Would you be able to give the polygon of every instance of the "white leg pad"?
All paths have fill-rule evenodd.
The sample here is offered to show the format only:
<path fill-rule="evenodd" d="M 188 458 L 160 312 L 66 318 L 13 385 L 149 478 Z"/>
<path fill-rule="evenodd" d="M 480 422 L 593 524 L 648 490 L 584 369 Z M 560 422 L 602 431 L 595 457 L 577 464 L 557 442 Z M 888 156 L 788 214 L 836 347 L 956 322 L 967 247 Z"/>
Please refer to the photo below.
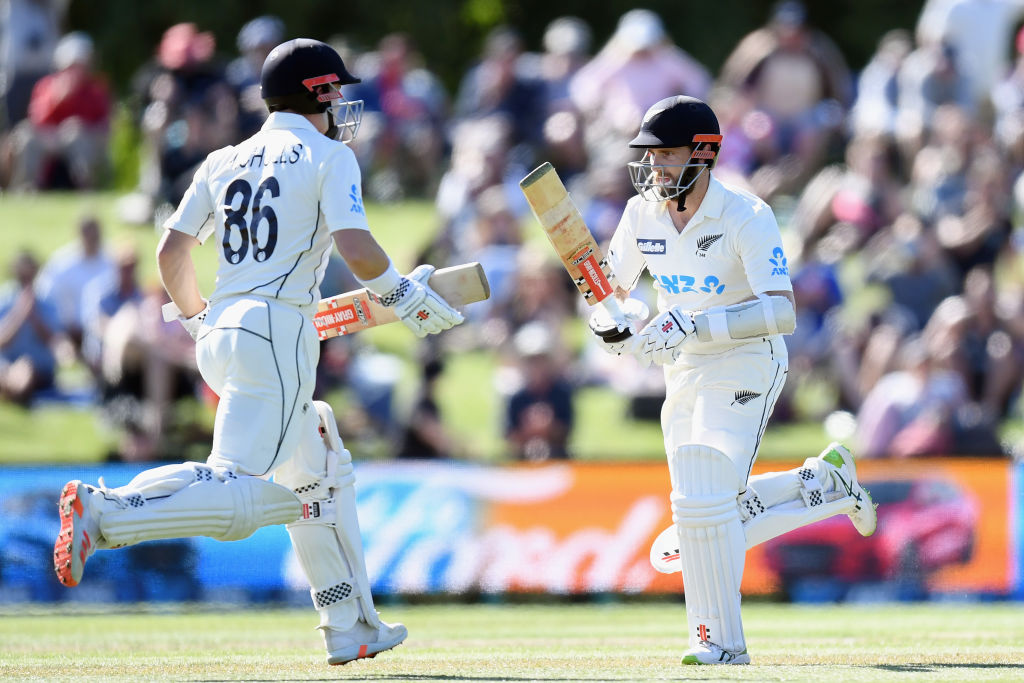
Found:
<path fill-rule="evenodd" d="M 144 541 L 202 535 L 226 541 L 246 538 L 260 527 L 293 521 L 300 516 L 301 506 L 298 497 L 287 488 L 256 477 L 237 475 L 228 470 L 197 463 L 185 463 L 155 468 L 142 473 L 126 485 L 115 489 L 101 489 L 106 504 L 100 516 L 100 529 L 106 547 L 119 547 Z"/>
<path fill-rule="evenodd" d="M 742 485 L 733 462 L 722 452 L 708 446 L 688 445 L 678 448 L 672 457 L 677 484 L 671 495 L 673 517 L 678 533 L 688 621 L 690 646 L 695 647 L 702 641 L 711 642 L 730 652 L 739 653 L 746 649 L 740 612 L 740 587 L 745 557 L 746 543 L 736 500 Z"/>
<path fill-rule="evenodd" d="M 381 627 L 381 622 L 374 606 L 365 564 L 356 507 L 355 478 L 350 453 L 343 446 L 330 407 L 319 401 L 313 402 L 326 429 L 315 447 L 322 449 L 323 472 L 319 481 L 310 481 L 308 466 L 304 473 L 284 466 L 275 475 L 275 481 L 294 490 L 302 503 L 302 517 L 287 527 L 299 562 L 310 585 L 314 605 L 320 615 L 320 629 L 327 631 L 349 631 L 359 619 L 374 627 Z"/>

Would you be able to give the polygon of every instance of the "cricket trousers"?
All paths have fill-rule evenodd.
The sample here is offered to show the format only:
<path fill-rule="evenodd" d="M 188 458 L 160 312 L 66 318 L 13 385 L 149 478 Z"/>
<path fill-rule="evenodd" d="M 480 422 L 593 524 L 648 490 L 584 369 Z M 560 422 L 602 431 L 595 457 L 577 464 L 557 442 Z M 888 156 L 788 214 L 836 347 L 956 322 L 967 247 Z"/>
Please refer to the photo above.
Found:
<path fill-rule="evenodd" d="M 670 466 L 673 490 L 679 490 L 672 455 L 680 446 L 691 444 L 710 446 L 726 454 L 735 466 L 741 482 L 747 481 L 768 421 L 788 373 L 788 354 L 781 337 L 770 337 L 715 354 L 684 354 L 672 366 L 665 366 L 666 397 L 661 414 L 664 443 Z"/>

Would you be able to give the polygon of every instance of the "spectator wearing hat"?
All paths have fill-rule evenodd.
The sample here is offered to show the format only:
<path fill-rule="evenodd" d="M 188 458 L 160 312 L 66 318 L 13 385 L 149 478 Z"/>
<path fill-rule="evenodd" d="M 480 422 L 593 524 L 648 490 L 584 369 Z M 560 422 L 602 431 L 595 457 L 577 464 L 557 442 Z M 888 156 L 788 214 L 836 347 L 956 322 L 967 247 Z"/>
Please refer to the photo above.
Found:
<path fill-rule="evenodd" d="M 277 45 L 284 41 L 285 26 L 281 19 L 272 15 L 263 15 L 244 24 L 238 34 L 236 43 L 240 55 L 228 64 L 225 73 L 228 82 L 236 92 L 239 102 L 239 138 L 245 138 L 251 136 L 261 127 L 268 113 L 260 92 L 260 77 L 263 64 L 271 50 Z"/>
<path fill-rule="evenodd" d="M 614 33 L 597 55 L 578 71 L 569 84 L 570 96 L 587 123 L 587 147 L 597 160 L 603 152 L 618 148 L 614 139 L 608 139 L 609 135 L 624 142 L 635 135 L 637 123 L 652 104 L 666 97 L 680 93 L 704 99 L 710 87 L 711 78 L 704 66 L 671 41 L 660 17 L 648 9 L 633 9 L 621 16 Z"/>
<path fill-rule="evenodd" d="M 566 365 L 560 357 L 560 348 L 554 332 L 543 322 L 532 322 L 523 326 L 513 337 L 513 347 L 519 373 L 519 387 L 509 395 L 506 410 L 505 435 L 514 457 L 521 460 L 536 461 L 569 458 L 568 441 L 574 422 L 573 389 L 566 372 Z"/>
<path fill-rule="evenodd" d="M 93 69 L 94 46 L 91 38 L 83 32 L 72 32 L 61 38 L 53 54 L 56 72 L 42 78 L 33 88 L 29 106 L 28 119 L 19 124 L 13 135 L 14 168 L 11 185 L 17 189 L 93 188 L 109 166 L 107 147 L 109 134 L 112 100 L 106 78 Z"/>

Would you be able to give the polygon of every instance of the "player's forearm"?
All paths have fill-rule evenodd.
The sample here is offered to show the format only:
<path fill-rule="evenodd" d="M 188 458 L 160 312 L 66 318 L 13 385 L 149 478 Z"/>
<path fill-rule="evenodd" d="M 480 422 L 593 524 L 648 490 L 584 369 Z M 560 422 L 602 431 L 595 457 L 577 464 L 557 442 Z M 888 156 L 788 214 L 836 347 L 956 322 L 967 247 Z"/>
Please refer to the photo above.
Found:
<path fill-rule="evenodd" d="M 357 279 L 377 294 L 385 294 L 397 285 L 400 276 L 395 270 L 389 257 L 369 231 L 354 229 L 338 230 L 333 233 L 334 240 L 340 254 Z"/>
<path fill-rule="evenodd" d="M 191 256 L 191 250 L 200 243 L 190 236 L 175 230 L 167 230 L 157 247 L 157 265 L 162 284 L 184 318 L 189 318 L 201 312 L 206 304 L 200 292 L 193 262 Z"/>

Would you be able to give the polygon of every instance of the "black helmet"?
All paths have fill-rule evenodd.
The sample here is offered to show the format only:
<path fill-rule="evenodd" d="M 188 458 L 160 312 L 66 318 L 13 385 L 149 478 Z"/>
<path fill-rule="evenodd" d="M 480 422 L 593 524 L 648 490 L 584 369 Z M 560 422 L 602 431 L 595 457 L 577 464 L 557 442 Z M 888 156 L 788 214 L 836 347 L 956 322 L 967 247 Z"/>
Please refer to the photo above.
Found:
<path fill-rule="evenodd" d="M 714 166 L 720 149 L 722 138 L 717 118 L 709 106 L 701 100 L 687 96 L 673 96 L 659 101 L 649 108 L 645 114 L 638 135 L 629 143 L 629 147 L 647 149 L 641 161 L 627 163 L 632 184 L 643 199 L 656 202 L 677 198 L 677 210 L 684 211 L 686 198 L 693 190 L 699 177 Z M 686 163 L 672 165 L 656 164 L 651 149 L 688 147 L 692 150 Z M 672 168 L 681 169 L 673 182 L 666 182 L 666 178 L 672 179 Z"/>
<path fill-rule="evenodd" d="M 721 142 L 720 129 L 717 118 L 711 108 L 702 100 L 687 96 L 673 96 L 661 100 L 650 107 L 645 114 L 638 134 L 628 145 L 633 148 L 696 147 L 695 143 L 706 142 Z M 717 140 L 705 139 L 697 139 L 697 136 L 716 136 Z"/>
<path fill-rule="evenodd" d="M 332 98 L 326 86 L 333 84 L 341 85 L 359 83 L 360 79 L 354 77 L 347 70 L 339 54 L 331 46 L 316 40 L 300 38 L 281 43 L 271 51 L 264 62 L 261 75 L 261 95 L 270 110 L 291 109 L 302 114 L 312 114 L 327 111 Z"/>

